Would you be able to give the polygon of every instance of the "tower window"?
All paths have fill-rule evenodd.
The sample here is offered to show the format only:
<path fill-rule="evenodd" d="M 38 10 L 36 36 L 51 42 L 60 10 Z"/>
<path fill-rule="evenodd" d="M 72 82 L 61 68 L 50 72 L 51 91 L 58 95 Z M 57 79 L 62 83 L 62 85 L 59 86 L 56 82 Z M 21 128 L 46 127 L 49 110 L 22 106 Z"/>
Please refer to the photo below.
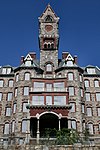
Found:
<path fill-rule="evenodd" d="M 52 22 L 53 20 L 53 18 L 49 15 L 47 15 L 45 19 L 46 22 Z"/>
<path fill-rule="evenodd" d="M 47 64 L 46 66 L 46 70 L 47 72 L 51 72 L 52 70 L 52 65 L 51 64 Z"/>

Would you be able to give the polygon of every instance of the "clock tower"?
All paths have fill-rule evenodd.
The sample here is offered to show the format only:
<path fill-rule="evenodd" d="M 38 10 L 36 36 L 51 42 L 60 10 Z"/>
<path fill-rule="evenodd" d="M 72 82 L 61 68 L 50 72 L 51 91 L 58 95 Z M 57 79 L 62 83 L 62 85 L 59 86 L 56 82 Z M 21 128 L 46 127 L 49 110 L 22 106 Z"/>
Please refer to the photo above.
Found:
<path fill-rule="evenodd" d="M 49 72 L 47 73 L 52 72 L 58 67 L 58 53 L 59 37 L 58 28 L 59 16 L 58 18 L 49 4 L 48 5 L 47 7 L 41 16 L 39 18 L 39 38 L 40 54 L 40 66 L 43 70 Z"/>

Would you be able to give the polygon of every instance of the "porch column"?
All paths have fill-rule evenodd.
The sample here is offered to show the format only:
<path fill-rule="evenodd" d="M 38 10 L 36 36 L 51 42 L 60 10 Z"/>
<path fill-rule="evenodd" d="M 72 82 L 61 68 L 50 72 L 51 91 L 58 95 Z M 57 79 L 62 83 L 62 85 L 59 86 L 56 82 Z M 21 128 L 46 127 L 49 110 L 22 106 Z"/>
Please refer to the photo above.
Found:
<path fill-rule="evenodd" d="M 68 119 L 68 129 L 71 129 L 71 120 Z"/>
<path fill-rule="evenodd" d="M 61 126 L 60 121 L 61 123 L 61 118 L 59 118 L 59 132 L 61 130 Z"/>
<path fill-rule="evenodd" d="M 37 144 L 39 144 L 40 133 L 39 130 L 39 118 L 37 118 Z"/>

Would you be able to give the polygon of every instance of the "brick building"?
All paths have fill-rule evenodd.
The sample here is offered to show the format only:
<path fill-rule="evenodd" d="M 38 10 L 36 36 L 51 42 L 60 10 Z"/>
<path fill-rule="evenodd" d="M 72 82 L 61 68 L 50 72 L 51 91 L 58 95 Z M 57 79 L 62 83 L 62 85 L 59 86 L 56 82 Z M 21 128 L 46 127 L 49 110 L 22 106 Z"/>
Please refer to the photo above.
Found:
<path fill-rule="evenodd" d="M 94 139 L 100 139 L 100 68 L 93 66 L 80 67 L 77 63 L 77 56 L 73 56 L 68 52 L 62 52 L 62 60 L 58 59 L 59 35 L 59 19 L 52 9 L 50 5 L 48 5 L 43 13 L 39 18 L 39 37 L 40 57 L 40 61 L 38 61 L 34 52 L 30 52 L 26 57 L 22 56 L 20 66 L 16 67 L 8 66 L 2 66 L 0 69 L 0 141 L 6 144 L 7 142 L 14 143 L 15 141 L 21 144 L 27 140 L 36 139 L 38 143 L 38 141 L 43 135 L 45 128 L 55 128 L 59 130 L 63 128 L 73 128 L 82 133 L 87 126 L 88 126 L 91 135 L 90 137 Z"/>

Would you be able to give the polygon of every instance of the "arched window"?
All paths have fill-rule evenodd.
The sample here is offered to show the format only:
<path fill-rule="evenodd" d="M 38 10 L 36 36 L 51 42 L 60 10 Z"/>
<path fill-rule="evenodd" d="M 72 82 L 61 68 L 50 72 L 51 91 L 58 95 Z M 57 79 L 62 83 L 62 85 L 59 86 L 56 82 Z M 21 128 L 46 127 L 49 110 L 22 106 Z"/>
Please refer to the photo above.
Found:
<path fill-rule="evenodd" d="M 25 73 L 25 80 L 30 80 L 30 73 L 26 72 L 28 73 Z"/>
<path fill-rule="evenodd" d="M 98 80 L 94 80 L 94 87 L 99 87 L 99 81 Z"/>
<path fill-rule="evenodd" d="M 9 123 L 5 123 L 4 130 L 4 134 L 9 134 Z"/>
<path fill-rule="evenodd" d="M 84 80 L 85 87 L 89 87 L 89 80 L 85 79 L 87 80 Z"/>
<path fill-rule="evenodd" d="M 4 85 L 4 80 L 0 80 L 0 87 L 3 87 Z"/>
<path fill-rule="evenodd" d="M 72 129 L 76 129 L 76 120 L 71 120 L 71 125 Z"/>
<path fill-rule="evenodd" d="M 49 42 L 48 44 L 48 49 L 52 48 L 51 47 L 51 44 Z"/>
<path fill-rule="evenodd" d="M 93 128 L 93 123 L 88 123 L 89 131 L 90 134 L 93 134 L 94 133 Z"/>
<path fill-rule="evenodd" d="M 45 43 L 44 45 L 44 49 L 47 49 L 47 44 Z"/>
<path fill-rule="evenodd" d="M 8 82 L 8 86 L 11 87 L 13 87 L 13 82 L 14 84 L 13 80 L 9 80 Z"/>
<path fill-rule="evenodd" d="M 47 72 L 51 72 L 52 70 L 52 64 L 47 64 L 46 66 L 46 70 Z"/>
<path fill-rule="evenodd" d="M 51 49 L 54 49 L 54 44 L 52 43 L 51 45 Z"/>
<path fill-rule="evenodd" d="M 68 73 L 68 80 L 73 81 L 73 73 Z"/>

